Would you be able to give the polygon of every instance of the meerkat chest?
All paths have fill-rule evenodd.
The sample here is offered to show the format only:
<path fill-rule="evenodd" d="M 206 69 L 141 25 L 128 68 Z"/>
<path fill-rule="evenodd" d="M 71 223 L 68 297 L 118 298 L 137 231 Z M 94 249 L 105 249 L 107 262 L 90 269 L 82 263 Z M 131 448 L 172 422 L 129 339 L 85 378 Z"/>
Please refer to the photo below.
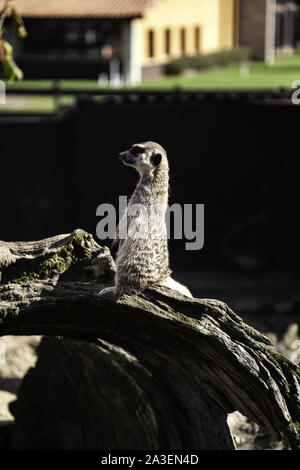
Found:
<path fill-rule="evenodd" d="M 130 238 L 143 238 L 141 239 L 158 238 L 165 236 L 166 231 L 165 216 L 167 205 L 167 196 L 161 195 L 165 197 L 158 197 L 158 195 L 149 191 L 146 190 L 142 191 L 137 191 L 133 195 L 127 208 L 128 222 L 128 234 Z"/>

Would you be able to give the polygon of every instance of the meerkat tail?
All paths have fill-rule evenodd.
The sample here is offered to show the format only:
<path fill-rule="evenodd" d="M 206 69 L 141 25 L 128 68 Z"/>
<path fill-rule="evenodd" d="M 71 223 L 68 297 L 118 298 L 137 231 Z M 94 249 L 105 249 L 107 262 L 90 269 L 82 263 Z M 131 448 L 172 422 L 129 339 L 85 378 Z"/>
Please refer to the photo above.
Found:
<path fill-rule="evenodd" d="M 193 298 L 193 296 L 187 287 L 181 284 L 170 277 L 168 277 L 162 284 L 162 285 L 171 289 L 177 291 L 182 294 L 188 297 Z"/>
<path fill-rule="evenodd" d="M 111 287 L 107 287 L 101 290 L 98 294 L 100 296 L 102 296 L 108 298 L 115 298 L 117 295 L 117 291 L 115 287 L 113 286 Z"/>

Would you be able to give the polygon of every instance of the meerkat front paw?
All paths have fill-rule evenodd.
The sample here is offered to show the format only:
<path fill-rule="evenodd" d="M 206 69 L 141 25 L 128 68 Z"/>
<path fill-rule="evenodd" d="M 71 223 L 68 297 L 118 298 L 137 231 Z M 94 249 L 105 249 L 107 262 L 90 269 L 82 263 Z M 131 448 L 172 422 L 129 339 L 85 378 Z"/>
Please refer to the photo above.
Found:
<path fill-rule="evenodd" d="M 109 298 L 115 298 L 117 296 L 117 292 L 115 287 L 108 287 L 101 290 L 98 295 L 101 296 Z"/>

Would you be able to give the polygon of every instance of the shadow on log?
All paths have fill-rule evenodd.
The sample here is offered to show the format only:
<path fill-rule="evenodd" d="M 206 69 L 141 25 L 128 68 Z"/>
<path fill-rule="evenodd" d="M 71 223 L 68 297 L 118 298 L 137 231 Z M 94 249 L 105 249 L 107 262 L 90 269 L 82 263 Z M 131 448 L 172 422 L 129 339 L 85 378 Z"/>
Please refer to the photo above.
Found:
<path fill-rule="evenodd" d="M 116 302 L 96 295 L 102 288 L 113 283 L 114 263 L 108 248 L 99 246 L 90 235 L 80 229 L 69 235 L 62 235 L 37 242 L 0 243 L 0 269 L 2 276 L 0 287 L 0 335 L 46 335 L 39 346 L 37 364 L 25 377 L 19 390 L 18 399 L 10 405 L 16 422 L 13 448 L 42 449 L 234 449 L 234 444 L 226 421 L 227 414 L 237 410 L 257 423 L 266 427 L 278 441 L 284 439 L 292 449 L 300 449 L 300 374 L 297 366 L 273 351 L 267 338 L 246 324 L 222 302 L 215 300 L 187 298 L 165 287 L 149 290 L 138 296 L 124 296 Z"/>

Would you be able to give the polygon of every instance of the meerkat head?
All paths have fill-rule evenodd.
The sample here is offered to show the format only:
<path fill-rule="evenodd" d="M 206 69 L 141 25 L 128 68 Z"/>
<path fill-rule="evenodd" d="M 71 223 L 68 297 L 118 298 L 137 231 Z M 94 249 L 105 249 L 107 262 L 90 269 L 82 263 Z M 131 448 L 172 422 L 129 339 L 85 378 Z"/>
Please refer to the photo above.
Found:
<path fill-rule="evenodd" d="M 154 142 L 149 142 L 134 144 L 128 151 L 121 152 L 119 156 L 121 160 L 125 165 L 130 166 L 134 168 L 141 174 L 149 173 L 149 174 L 153 173 L 163 166 L 167 168 L 167 156 L 166 152 L 163 147 L 158 144 Z"/>

